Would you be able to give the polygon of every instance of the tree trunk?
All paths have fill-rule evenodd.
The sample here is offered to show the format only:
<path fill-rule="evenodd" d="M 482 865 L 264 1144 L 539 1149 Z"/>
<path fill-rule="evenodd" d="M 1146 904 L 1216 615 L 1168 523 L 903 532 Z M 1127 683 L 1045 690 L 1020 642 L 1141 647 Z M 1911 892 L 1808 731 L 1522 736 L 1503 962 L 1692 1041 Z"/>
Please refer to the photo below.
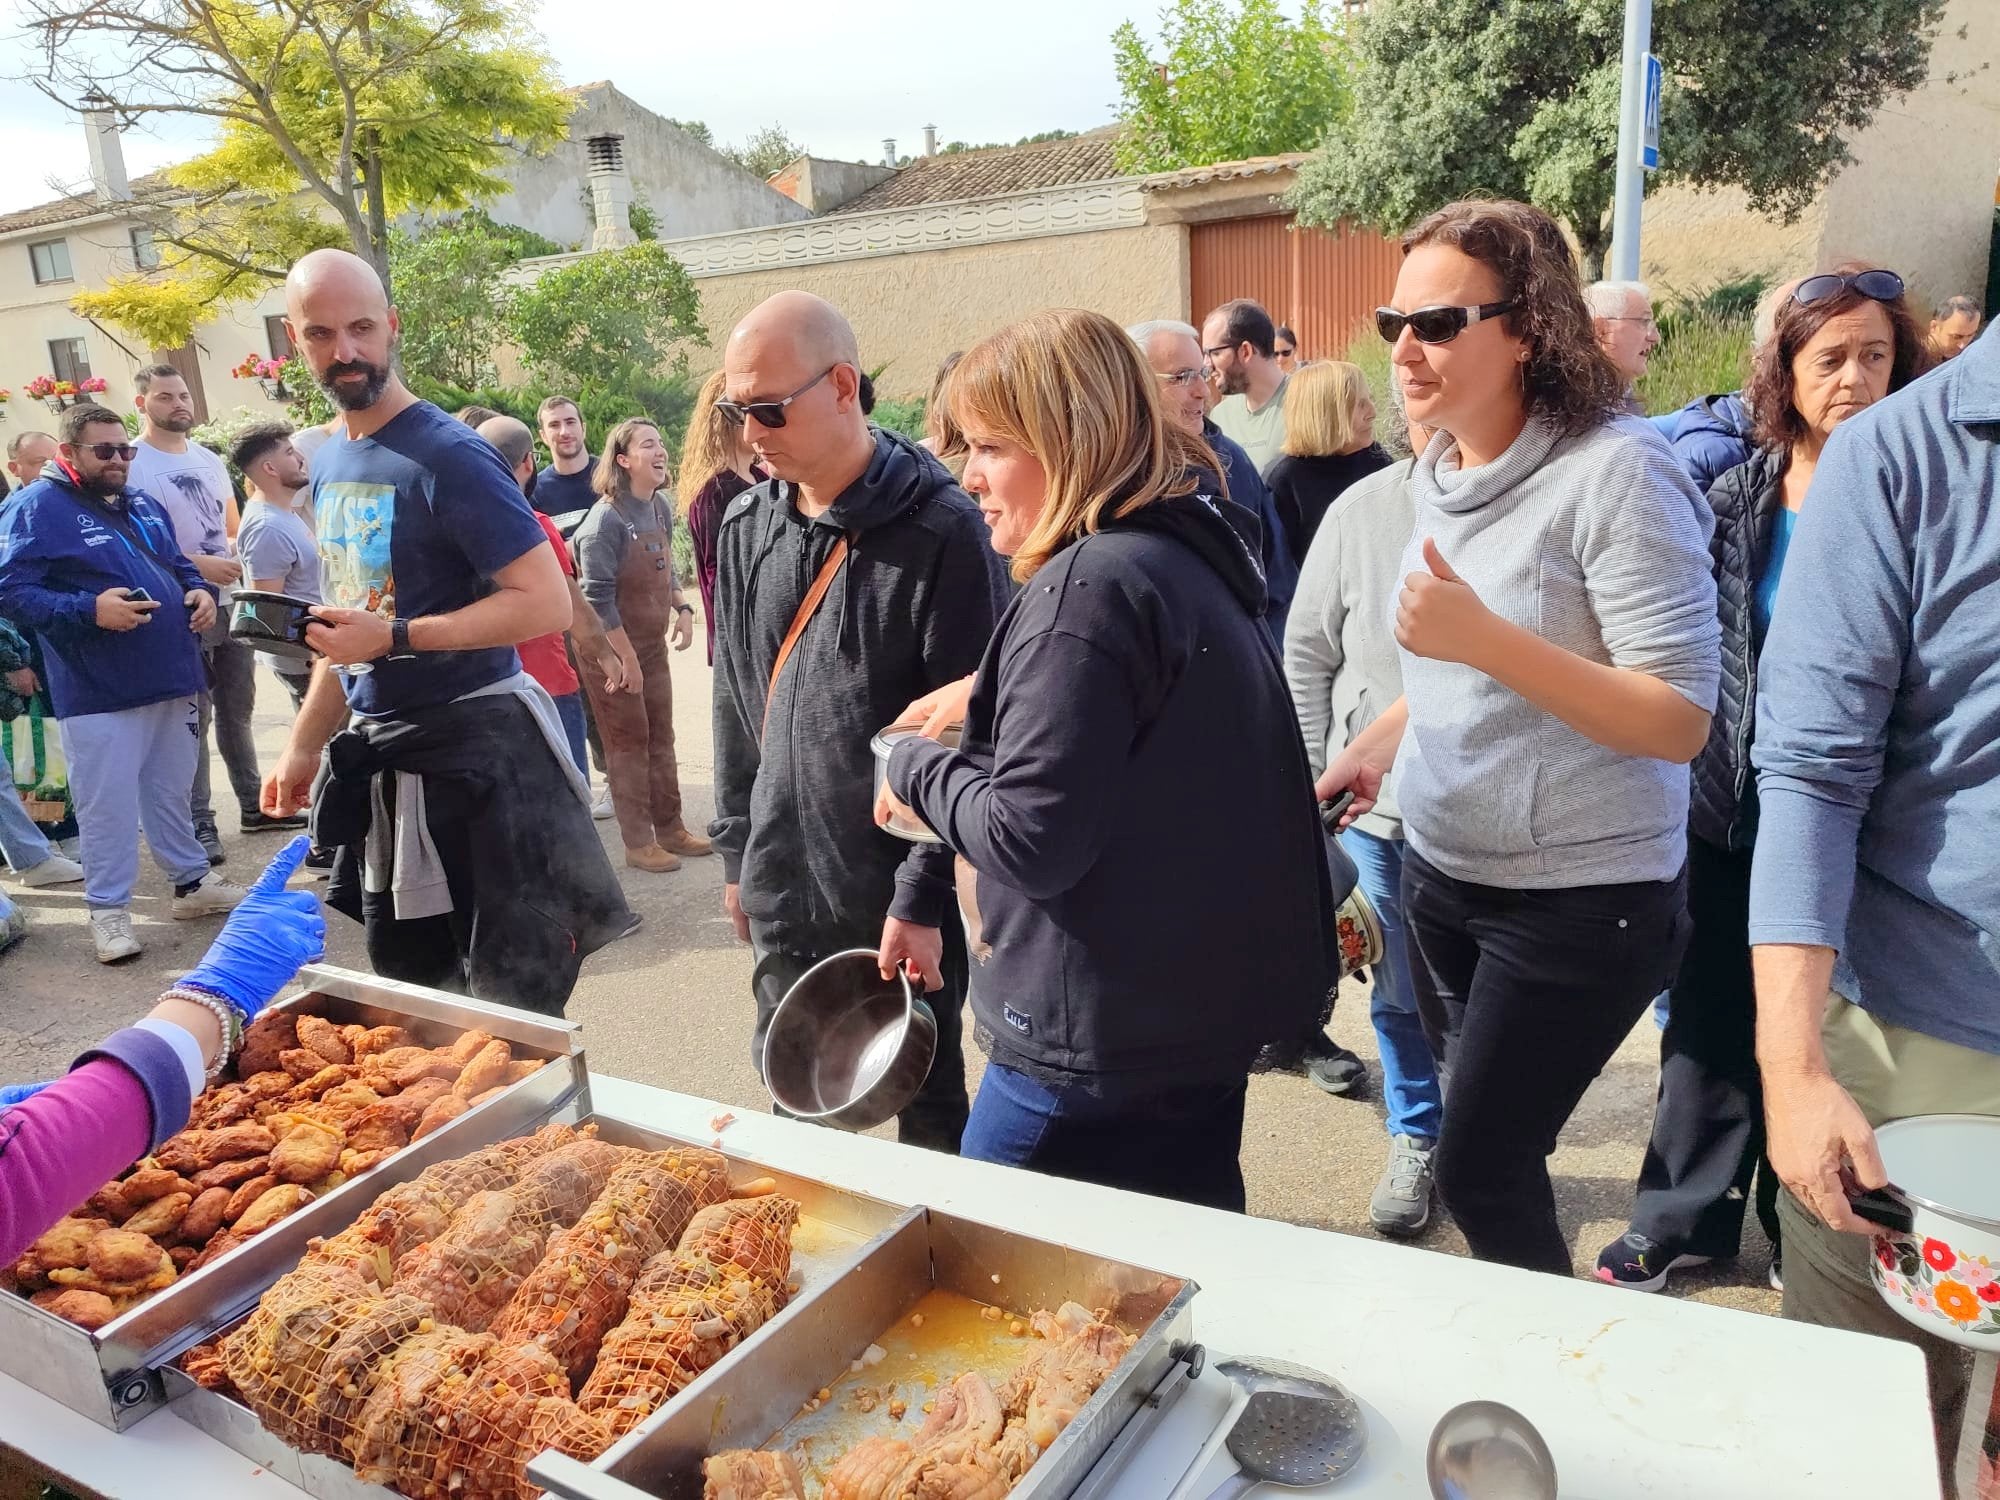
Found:
<path fill-rule="evenodd" d="M 361 129 L 358 145 L 362 161 L 368 243 L 365 253 L 377 271 L 386 292 L 390 292 L 389 235 L 386 214 L 386 201 L 379 133 L 373 126 Z M 372 37 L 366 12 L 359 19 L 357 34 L 363 57 L 370 60 L 373 56 Z"/>
<path fill-rule="evenodd" d="M 1586 285 L 1602 279 L 1605 259 L 1610 246 L 1610 233 L 1606 227 L 1599 225 L 1588 228 L 1575 227 L 1579 249 L 1581 278 Z"/>

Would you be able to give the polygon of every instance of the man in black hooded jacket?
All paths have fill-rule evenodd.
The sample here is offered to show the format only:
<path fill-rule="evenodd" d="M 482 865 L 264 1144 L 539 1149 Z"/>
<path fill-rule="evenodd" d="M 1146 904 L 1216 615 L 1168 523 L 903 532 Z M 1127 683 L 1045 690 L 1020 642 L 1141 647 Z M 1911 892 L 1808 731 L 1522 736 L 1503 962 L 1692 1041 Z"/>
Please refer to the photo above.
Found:
<path fill-rule="evenodd" d="M 733 331 L 725 351 L 725 415 L 740 423 L 770 478 L 730 503 L 718 530 L 714 712 L 717 816 L 709 831 L 725 862 L 725 909 L 756 954 L 753 1056 L 761 1070 L 764 1033 L 783 993 L 814 962 L 842 949 L 877 947 L 885 973 L 903 964 L 927 991 L 938 1021 L 938 1054 L 923 1090 L 899 1118 L 903 1141 L 955 1152 L 967 1113 L 961 1040 L 968 965 L 953 893 L 951 852 L 940 845 L 904 843 L 874 826 L 872 737 L 914 700 L 975 670 L 1006 596 L 1006 580 L 977 510 L 934 457 L 899 436 L 870 427 L 863 412 L 857 346 L 847 320 L 819 298 L 787 291 L 756 307 Z"/>

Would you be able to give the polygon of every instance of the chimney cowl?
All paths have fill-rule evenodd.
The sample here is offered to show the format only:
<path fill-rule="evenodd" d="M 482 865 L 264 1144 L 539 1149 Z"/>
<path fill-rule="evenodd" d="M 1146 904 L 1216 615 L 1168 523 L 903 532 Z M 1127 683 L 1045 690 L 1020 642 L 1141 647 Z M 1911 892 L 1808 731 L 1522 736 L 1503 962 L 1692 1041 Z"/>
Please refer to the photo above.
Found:
<path fill-rule="evenodd" d="M 937 128 L 935 124 L 925 125 L 923 130 L 924 138 L 924 155 L 928 157 L 937 155 Z"/>
<path fill-rule="evenodd" d="M 898 165 L 895 138 L 883 138 L 883 165 L 892 168 Z"/>
<path fill-rule="evenodd" d="M 638 242 L 630 223 L 632 188 L 624 161 L 621 134 L 607 133 L 589 137 L 586 142 L 589 188 L 593 217 L 592 250 L 612 250 L 630 247 Z"/>

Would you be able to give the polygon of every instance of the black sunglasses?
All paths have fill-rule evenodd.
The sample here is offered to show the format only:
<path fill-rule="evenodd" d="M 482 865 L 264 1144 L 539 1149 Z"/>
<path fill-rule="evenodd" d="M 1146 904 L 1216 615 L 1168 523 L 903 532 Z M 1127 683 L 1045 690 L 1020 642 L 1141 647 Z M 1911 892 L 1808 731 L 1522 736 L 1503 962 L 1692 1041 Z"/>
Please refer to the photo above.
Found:
<path fill-rule="evenodd" d="M 754 416 L 761 426 L 771 429 L 783 428 L 787 422 L 786 408 L 801 396 L 825 379 L 838 365 L 829 367 L 785 397 L 777 400 L 740 403 L 724 399 L 716 401 L 714 409 L 735 426 L 743 427 L 748 417 Z"/>
<path fill-rule="evenodd" d="M 136 455 L 136 446 L 129 443 L 124 444 L 105 442 L 78 446 L 80 452 L 86 451 L 94 455 L 98 461 L 107 462 L 115 458 L 130 462 Z"/>
<path fill-rule="evenodd" d="M 1516 304 L 1512 299 L 1473 306 L 1437 306 L 1421 308 L 1406 314 L 1389 307 L 1377 307 L 1374 315 L 1378 333 L 1385 342 L 1395 344 L 1406 326 L 1423 344 L 1441 344 L 1451 341 L 1473 324 L 1514 310 Z"/>
<path fill-rule="evenodd" d="M 1879 302 L 1894 302 L 1904 295 L 1905 283 L 1897 273 L 1881 269 L 1872 269 L 1854 273 L 1826 273 L 1805 278 L 1793 291 L 1792 300 L 1802 306 L 1810 306 L 1837 296 L 1850 287 L 1864 297 Z"/>

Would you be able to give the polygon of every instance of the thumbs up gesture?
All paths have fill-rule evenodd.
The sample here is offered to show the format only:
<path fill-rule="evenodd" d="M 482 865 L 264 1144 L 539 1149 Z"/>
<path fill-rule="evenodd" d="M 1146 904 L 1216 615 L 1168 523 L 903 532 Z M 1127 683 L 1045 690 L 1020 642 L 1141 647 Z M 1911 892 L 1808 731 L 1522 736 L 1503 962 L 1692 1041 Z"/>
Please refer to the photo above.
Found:
<path fill-rule="evenodd" d="M 1477 665 L 1476 657 L 1491 636 L 1492 616 L 1471 587 L 1448 565 L 1432 539 L 1426 537 L 1421 548 L 1426 569 L 1407 574 L 1399 599 L 1395 634 L 1400 645 L 1417 656 Z"/>

